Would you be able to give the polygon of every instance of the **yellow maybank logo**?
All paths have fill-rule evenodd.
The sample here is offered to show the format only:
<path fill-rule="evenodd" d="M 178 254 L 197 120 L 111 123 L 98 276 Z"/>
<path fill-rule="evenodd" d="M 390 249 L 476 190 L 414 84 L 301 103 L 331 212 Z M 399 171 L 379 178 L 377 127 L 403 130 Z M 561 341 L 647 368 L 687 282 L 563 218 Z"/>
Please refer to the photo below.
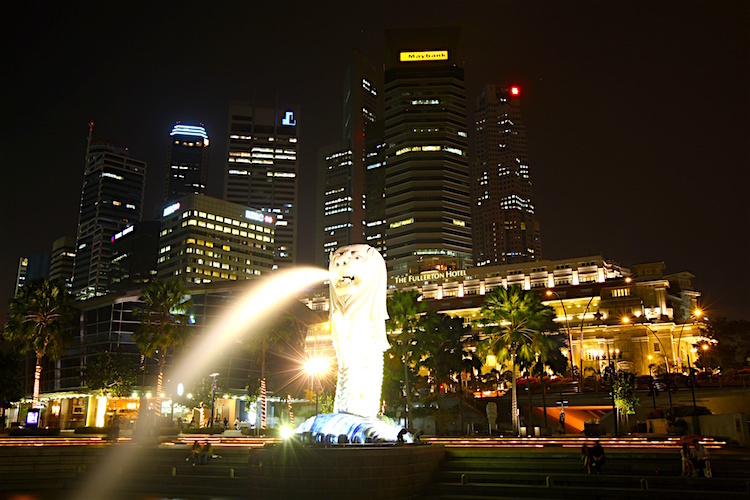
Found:
<path fill-rule="evenodd" d="M 430 51 L 408 52 L 400 52 L 400 61 L 403 62 L 426 61 L 429 60 L 448 60 L 448 50 L 440 50 L 436 51 Z"/>

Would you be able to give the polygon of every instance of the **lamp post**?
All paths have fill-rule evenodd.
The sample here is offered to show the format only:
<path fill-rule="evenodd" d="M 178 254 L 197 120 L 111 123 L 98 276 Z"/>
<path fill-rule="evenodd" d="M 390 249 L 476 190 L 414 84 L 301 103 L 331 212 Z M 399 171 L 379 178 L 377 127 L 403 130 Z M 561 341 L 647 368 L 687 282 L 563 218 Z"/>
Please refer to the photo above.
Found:
<path fill-rule="evenodd" d="M 652 398 L 653 402 L 653 409 L 656 410 L 656 399 L 655 401 L 656 393 L 656 387 L 655 387 L 653 374 L 652 367 L 652 362 L 653 356 L 649 354 L 648 356 L 649 364 L 650 385 Z"/>
<path fill-rule="evenodd" d="M 600 350 L 599 355 L 594 358 L 601 361 L 607 360 L 608 376 L 610 380 L 610 388 L 614 421 L 614 435 L 619 437 L 619 429 L 618 414 L 615 397 L 615 381 L 617 377 L 616 372 L 616 360 L 621 358 L 622 355 L 619 349 L 608 349 L 606 353 Z"/>
<path fill-rule="evenodd" d="M 595 296 L 592 294 L 581 317 L 580 332 L 579 357 L 579 392 L 583 392 L 584 379 L 583 370 L 583 344 L 584 336 L 583 327 L 584 329 L 585 316 Z"/>
<path fill-rule="evenodd" d="M 329 367 L 329 361 L 325 358 L 321 358 L 313 357 L 308 359 L 305 365 L 305 370 L 311 378 L 315 392 L 315 413 L 317 416 L 319 409 L 319 394 L 320 376 L 326 372 Z"/>
<path fill-rule="evenodd" d="M 654 336 L 661 347 L 661 349 L 665 351 L 662 355 L 664 357 L 667 379 L 667 389 L 669 401 L 670 414 L 668 419 L 674 419 L 674 415 L 672 399 L 671 392 L 672 392 L 671 385 L 671 374 L 669 366 L 669 362 L 666 351 L 663 344 L 659 338 L 654 331 L 649 328 L 646 324 L 641 325 L 650 333 Z M 625 324 L 631 323 L 629 317 L 626 316 L 622 318 L 622 322 Z"/>
<path fill-rule="evenodd" d="M 209 375 L 212 379 L 211 398 L 211 412 L 209 426 L 209 434 L 211 435 L 213 434 L 214 412 L 214 405 L 215 393 L 217 386 L 216 379 L 219 374 L 218 372 L 214 372 Z"/>
<path fill-rule="evenodd" d="M 685 326 L 691 318 L 695 318 L 693 319 L 697 320 L 693 322 L 694 324 L 700 319 L 703 314 L 702 310 L 696 307 L 685 321 L 681 326 L 678 337 L 677 345 L 679 353 L 680 348 L 680 344 L 683 331 Z"/>
<path fill-rule="evenodd" d="M 696 400 L 695 395 L 695 376 L 693 367 L 691 361 L 690 354 L 687 354 L 688 366 L 690 377 L 690 384 L 692 397 L 693 407 L 693 430 L 695 434 L 700 434 L 700 423 L 698 413 Z M 698 350 L 694 348 L 690 350 L 694 356 L 697 351 Z"/>
<path fill-rule="evenodd" d="M 558 299 L 562 307 L 565 316 L 566 328 L 566 333 L 568 344 L 569 359 L 571 368 L 571 376 L 573 376 L 574 372 L 573 356 L 572 351 L 572 341 L 570 335 L 570 327 L 567 312 L 564 303 L 562 299 L 558 293 L 552 290 L 547 290 L 546 294 L 549 298 L 553 295 Z M 578 388 L 578 392 L 582 392 L 580 386 Z"/>

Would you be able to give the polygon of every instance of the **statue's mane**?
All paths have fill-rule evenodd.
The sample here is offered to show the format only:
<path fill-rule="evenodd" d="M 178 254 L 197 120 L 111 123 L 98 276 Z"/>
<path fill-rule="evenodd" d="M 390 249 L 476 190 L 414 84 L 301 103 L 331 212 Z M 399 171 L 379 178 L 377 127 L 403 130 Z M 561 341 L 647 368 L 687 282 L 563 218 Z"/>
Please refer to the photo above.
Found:
<path fill-rule="evenodd" d="M 387 272 L 385 263 L 381 255 L 373 247 L 367 247 L 365 253 L 365 262 L 369 272 L 359 278 L 366 280 L 364 286 L 360 287 L 358 294 L 348 297 L 348 301 L 339 296 L 336 289 L 331 281 L 330 288 L 330 315 L 331 319 L 337 313 L 350 319 L 367 319 L 371 321 L 383 321 L 388 318 L 386 302 Z"/>

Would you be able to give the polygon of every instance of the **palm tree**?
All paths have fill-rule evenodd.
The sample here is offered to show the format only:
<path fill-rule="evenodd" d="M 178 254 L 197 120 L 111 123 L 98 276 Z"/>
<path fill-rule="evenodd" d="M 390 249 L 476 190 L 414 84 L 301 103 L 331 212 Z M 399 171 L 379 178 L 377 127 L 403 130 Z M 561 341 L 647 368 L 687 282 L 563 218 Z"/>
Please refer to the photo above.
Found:
<path fill-rule="evenodd" d="M 512 360 L 512 420 L 515 432 L 519 432 L 518 419 L 518 406 L 516 382 L 516 365 L 519 358 L 528 363 L 535 359 L 536 349 L 540 343 L 535 341 L 544 331 L 552 331 L 556 328 L 553 322 L 554 310 L 542 303 L 540 297 L 533 293 L 522 289 L 516 284 L 507 289 L 500 287 L 487 295 L 481 310 L 482 317 L 486 318 L 486 348 L 489 353 L 495 355 L 499 361 Z"/>
<path fill-rule="evenodd" d="M 304 326 L 294 312 L 285 312 L 265 327 L 264 331 L 257 335 L 251 331 L 246 344 L 248 350 L 261 366 L 260 377 L 257 381 L 257 388 L 265 384 L 268 352 L 271 351 L 280 356 L 288 351 L 293 354 L 300 352 L 304 349 Z M 266 393 L 258 390 L 262 414 L 266 414 L 267 402 Z M 265 423 L 261 422 L 261 428 L 265 428 Z"/>
<path fill-rule="evenodd" d="M 187 312 L 194 306 L 183 284 L 179 279 L 174 278 L 169 280 L 155 279 L 145 286 L 139 299 L 144 304 L 135 312 L 141 321 L 141 327 L 133 334 L 133 338 L 144 356 L 156 358 L 159 369 L 156 392 L 156 404 L 157 412 L 161 414 L 161 396 L 163 381 L 163 373 L 169 352 L 184 342 L 188 337 L 187 322 Z"/>
<path fill-rule="evenodd" d="M 463 349 L 471 334 L 471 327 L 465 325 L 463 319 L 442 314 L 428 313 L 423 322 L 425 326 L 424 331 L 417 339 L 417 348 L 422 358 L 418 361 L 418 366 L 427 368 L 432 375 L 437 389 L 436 393 L 438 412 L 438 416 L 441 409 L 440 398 L 441 386 L 450 382 L 453 376 L 457 375 L 460 388 L 458 392 L 460 398 L 462 398 L 462 387 L 461 374 L 467 367 L 466 361 L 471 359 L 471 354 Z M 461 428 L 463 431 L 463 413 L 462 408 L 463 402 L 459 399 L 461 419 Z M 436 420 L 436 433 L 439 434 L 439 416 Z"/>
<path fill-rule="evenodd" d="M 53 361 L 58 359 L 65 353 L 65 345 L 70 337 L 69 327 L 73 324 L 75 313 L 70 296 L 64 286 L 47 280 L 27 283 L 15 298 L 10 301 L 7 321 L 4 330 L 4 338 L 9 341 L 19 341 L 21 353 L 35 352 L 36 362 L 32 402 L 34 407 L 38 406 L 42 367 L 42 359 L 46 356 Z"/>
<path fill-rule="evenodd" d="M 387 300 L 387 307 L 389 318 L 386 322 L 386 327 L 391 345 L 391 352 L 403 362 L 404 374 L 405 414 L 405 428 L 409 428 L 411 401 L 411 388 L 409 380 L 409 375 L 411 356 L 413 352 L 413 344 L 418 328 L 420 317 L 424 312 L 427 306 L 422 302 L 419 290 L 410 290 L 404 291 L 396 290 Z"/>

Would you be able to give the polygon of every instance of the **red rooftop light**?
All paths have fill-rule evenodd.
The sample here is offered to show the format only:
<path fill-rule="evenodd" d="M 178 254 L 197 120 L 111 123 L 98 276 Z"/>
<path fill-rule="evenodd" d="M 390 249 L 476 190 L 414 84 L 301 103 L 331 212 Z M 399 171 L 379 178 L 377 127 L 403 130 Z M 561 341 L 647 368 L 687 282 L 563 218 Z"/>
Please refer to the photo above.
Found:
<path fill-rule="evenodd" d="M 519 95 L 520 91 L 520 90 L 518 86 L 515 86 L 511 87 L 511 94 L 515 96 Z"/>

